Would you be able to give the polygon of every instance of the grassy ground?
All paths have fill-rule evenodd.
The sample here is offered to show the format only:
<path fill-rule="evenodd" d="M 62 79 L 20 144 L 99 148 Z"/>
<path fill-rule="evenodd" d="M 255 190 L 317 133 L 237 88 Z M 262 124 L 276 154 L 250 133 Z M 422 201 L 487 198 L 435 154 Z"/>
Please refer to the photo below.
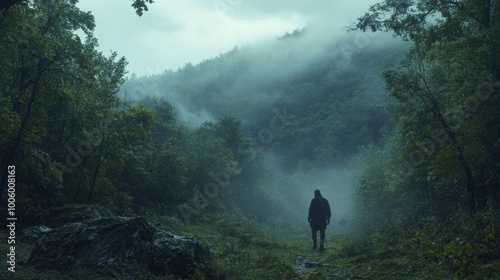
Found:
<path fill-rule="evenodd" d="M 420 248 L 401 249 L 407 246 L 381 236 L 369 238 L 343 235 L 327 236 L 326 251 L 311 250 L 310 237 L 306 235 L 288 237 L 270 230 L 264 229 L 248 218 L 223 215 L 208 218 L 195 224 L 186 224 L 174 218 L 150 216 L 149 220 L 157 224 L 171 227 L 180 234 L 196 237 L 209 246 L 221 275 L 225 275 L 229 279 L 436 279 L 497 279 L 500 274 L 500 259 L 471 259 L 464 270 L 455 269 L 458 265 L 450 262 L 450 260 L 432 256 L 443 256 L 438 252 L 417 252 L 411 250 L 424 250 Z M 0 279 L 150 279 L 173 279 L 166 277 L 155 277 L 147 273 L 138 273 L 134 275 L 122 275 L 112 271 L 92 271 L 65 268 L 61 271 L 53 270 L 36 270 L 26 265 L 31 247 L 25 244 L 16 244 L 16 273 L 7 272 L 7 263 L 2 261 L 0 267 Z M 1 233 L 0 252 L 5 257 L 8 250 L 6 233 Z M 200 275 L 193 279 L 203 279 Z M 446 247 L 442 250 L 452 250 Z"/>
<path fill-rule="evenodd" d="M 220 273 L 231 279 L 290 279 L 294 277 L 294 263 L 297 256 L 307 248 L 302 237 L 290 237 L 284 238 L 269 230 L 264 230 L 253 221 L 247 218 L 227 215 L 222 215 L 209 218 L 201 223 L 187 225 L 176 219 L 163 218 L 155 219 L 158 224 L 168 225 L 180 234 L 197 237 L 201 241 L 208 245 L 217 263 Z"/>
<path fill-rule="evenodd" d="M 466 265 L 466 269 L 461 269 L 463 258 L 455 258 L 451 261 L 447 258 L 443 258 L 442 252 L 435 252 L 425 257 L 415 251 L 399 251 L 397 247 L 378 240 L 369 240 L 364 238 L 351 236 L 334 236 L 329 238 L 328 247 L 324 252 L 303 253 L 308 257 L 306 261 L 310 263 L 310 267 L 299 279 L 423 279 L 499 279 L 500 272 L 500 259 L 483 259 L 471 256 L 470 261 Z M 442 249 L 445 253 L 447 249 L 445 245 Z M 422 250 L 420 247 L 413 250 Z"/>
<path fill-rule="evenodd" d="M 450 246 L 433 245 L 433 252 L 426 252 L 429 248 L 426 243 L 431 241 L 423 235 L 418 241 L 404 237 L 389 239 L 385 235 L 374 233 L 369 239 L 365 236 L 347 235 L 327 235 L 326 251 L 311 250 L 311 241 L 308 235 L 288 237 L 261 229 L 252 221 L 244 218 L 238 219 L 228 216 L 221 216 L 197 225 L 185 225 L 176 220 L 163 219 L 158 222 L 172 225 L 179 233 L 196 237 L 209 245 L 222 273 L 230 279 L 486 279 L 499 279 L 500 271 L 500 260 L 495 258 L 487 259 L 473 257 L 458 247 L 453 248 L 453 257 L 447 256 Z M 467 254 L 467 263 L 463 260 Z"/>

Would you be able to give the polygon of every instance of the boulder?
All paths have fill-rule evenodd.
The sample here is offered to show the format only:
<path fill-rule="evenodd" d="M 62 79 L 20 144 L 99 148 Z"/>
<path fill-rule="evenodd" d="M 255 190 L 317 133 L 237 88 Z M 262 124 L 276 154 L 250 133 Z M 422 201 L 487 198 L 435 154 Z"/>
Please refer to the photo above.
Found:
<path fill-rule="evenodd" d="M 208 248 L 196 239 L 178 235 L 169 229 L 152 225 L 142 217 L 131 218 L 110 217 L 65 224 L 45 234 L 35 245 L 30 255 L 28 264 L 38 268 L 49 268 L 64 269 L 68 267 L 79 267 L 89 269 L 109 269 L 113 271 L 129 272 L 146 271 L 158 276 L 169 275 L 179 278 L 189 278 L 196 274 L 202 273 L 206 279 L 216 279 L 213 264 L 213 259 Z"/>

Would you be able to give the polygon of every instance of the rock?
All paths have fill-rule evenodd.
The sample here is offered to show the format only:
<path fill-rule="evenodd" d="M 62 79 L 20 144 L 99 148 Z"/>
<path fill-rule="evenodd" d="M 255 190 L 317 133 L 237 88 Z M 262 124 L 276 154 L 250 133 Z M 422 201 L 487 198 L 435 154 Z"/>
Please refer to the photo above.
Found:
<path fill-rule="evenodd" d="M 216 279 L 213 264 L 213 259 L 208 248 L 194 238 L 181 236 L 166 228 L 154 226 L 141 217 L 127 218 L 110 217 L 81 222 L 69 223 L 49 232 L 40 239 L 34 247 L 29 258 L 28 264 L 40 268 L 64 269 L 68 267 L 78 267 L 90 269 L 107 269 L 126 272 L 148 271 L 157 276 L 171 275 L 177 278 L 189 278 L 200 272 L 208 279 Z"/>
<path fill-rule="evenodd" d="M 22 242 L 26 243 L 33 244 L 40 239 L 47 233 L 51 231 L 52 231 L 52 229 L 43 225 L 39 225 L 31 227 L 30 227 L 23 230 L 19 235 L 19 240 Z"/>

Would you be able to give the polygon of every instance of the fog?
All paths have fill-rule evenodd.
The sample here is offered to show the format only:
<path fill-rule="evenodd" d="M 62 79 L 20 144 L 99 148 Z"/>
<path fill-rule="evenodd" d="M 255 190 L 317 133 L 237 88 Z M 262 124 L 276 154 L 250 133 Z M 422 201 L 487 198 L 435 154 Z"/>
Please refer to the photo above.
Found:
<path fill-rule="evenodd" d="M 373 111 L 383 117 L 384 89 L 379 75 L 384 66 L 376 59 L 387 56 L 387 52 L 395 52 L 394 62 L 406 45 L 388 34 L 348 32 L 342 27 L 333 28 L 316 23 L 299 30 L 294 30 L 244 46 L 240 46 L 195 65 L 189 63 L 176 71 L 167 70 L 161 74 L 142 77 L 132 77 L 121 89 L 120 94 L 124 99 L 137 100 L 147 95 L 166 98 L 176 110 L 178 120 L 193 129 L 208 121 L 215 122 L 221 115 L 230 115 L 240 119 L 245 135 L 259 144 L 259 151 L 264 154 L 266 169 L 273 170 L 272 174 L 260 180 L 259 189 L 270 196 L 282 197 L 288 209 L 288 219 L 282 217 L 282 213 L 272 213 L 266 221 L 294 231 L 308 231 L 307 220 L 307 211 L 315 189 L 320 189 L 332 208 L 331 228 L 335 234 L 349 233 L 357 228 L 353 213 L 353 194 L 362 168 L 352 160 L 357 150 L 357 145 L 379 144 L 380 139 L 372 139 L 371 134 L 381 135 L 391 127 L 385 120 L 375 128 L 365 123 L 374 121 L 369 116 Z M 262 140 L 264 130 L 269 132 L 269 122 L 277 111 L 286 111 L 294 117 L 282 130 L 267 136 L 267 141 Z M 240 202 L 243 208 L 259 216 L 264 216 L 256 206 L 260 202 L 244 199 Z M 331 127 L 308 129 L 316 122 L 334 123 L 340 118 L 344 124 L 338 124 Z M 351 140 L 343 134 L 360 134 Z M 328 137 L 335 138 L 337 142 L 329 141 Z"/>
<path fill-rule="evenodd" d="M 80 1 L 77 5 L 84 11 L 91 11 L 96 19 L 95 35 L 99 40 L 99 49 L 107 54 L 111 49 L 126 57 L 129 62 L 128 72 L 141 76 L 161 73 L 165 69 L 177 69 L 189 62 L 195 64 L 229 50 L 234 46 L 242 46 L 289 31 L 321 21 L 329 33 L 336 32 L 343 27 L 352 23 L 367 10 L 369 6 L 379 1 L 374 0 L 352 1 L 345 0 L 329 1 L 272 1 L 216 0 L 212 1 L 184 0 L 156 1 L 142 17 L 137 17 L 134 10 L 121 0 L 108 0 L 104 3 L 97 1 Z M 125 34 L 118 30 L 127 30 Z"/>
<path fill-rule="evenodd" d="M 433 274 L 464 279 L 497 279 L 500 268 L 500 219 L 500 54 L 500 44 L 500 15 L 500 1 L 485 1 L 323 0 L 315 1 L 173 0 L 93 1 L 11 0 L 0 3 L 0 47 L 0 157 L 1 207 L 8 215 L 7 273 L 19 268 L 17 278 L 64 279 L 68 277 L 87 279 L 121 278 L 176 279 L 331 279 L 433 279 Z M 326 243 L 323 230 L 325 220 L 329 220 Z M 355 27 L 369 32 L 354 32 Z"/>
<path fill-rule="evenodd" d="M 319 189 L 323 195 L 329 202 L 332 214 L 329 230 L 336 234 L 342 234 L 352 232 L 357 230 L 358 226 L 354 220 L 353 213 L 353 199 L 354 189 L 356 185 L 356 175 L 360 173 L 361 169 L 354 169 L 351 167 L 346 167 L 345 169 L 327 168 L 313 172 L 310 177 L 312 177 L 304 187 L 297 200 L 305 202 L 296 208 L 300 214 L 300 220 L 307 221 L 307 211 L 310 202 L 314 195 L 314 190 Z"/>
<path fill-rule="evenodd" d="M 238 106 L 237 110 L 228 109 L 227 106 L 209 110 L 185 95 L 186 87 L 203 88 L 204 94 L 215 93 L 214 97 L 219 100 L 208 100 L 215 103 L 239 102 L 243 103 L 251 99 L 254 102 L 260 102 L 261 108 L 278 103 L 284 104 L 301 103 L 290 96 L 285 96 L 282 86 L 294 82 L 301 75 L 314 71 L 325 71 L 335 80 L 337 75 L 360 70 L 354 69 L 350 62 L 352 57 L 367 50 L 371 51 L 389 44 L 401 43 L 389 34 L 352 32 L 348 33 L 340 26 L 336 28 L 328 28 L 315 23 L 300 30 L 295 30 L 241 47 L 235 47 L 231 50 L 216 57 L 207 59 L 196 65 L 189 63 L 176 71 L 166 70 L 163 74 L 144 76 L 137 80 L 135 76 L 121 88 L 121 94 L 127 98 L 136 99 L 146 95 L 151 95 L 165 97 L 174 105 L 178 112 L 180 120 L 192 127 L 198 126 L 205 121 L 212 121 L 222 114 L 231 114 L 243 120 L 244 124 L 252 122 L 250 120 L 261 115 L 244 106 Z M 379 76 L 374 76 L 372 81 L 367 82 L 367 86 L 379 86 Z"/>

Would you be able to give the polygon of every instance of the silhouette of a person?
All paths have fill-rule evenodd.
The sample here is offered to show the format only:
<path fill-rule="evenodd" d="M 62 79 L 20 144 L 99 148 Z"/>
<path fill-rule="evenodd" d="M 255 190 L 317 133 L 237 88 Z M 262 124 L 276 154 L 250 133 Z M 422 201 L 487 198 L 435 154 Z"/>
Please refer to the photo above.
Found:
<path fill-rule="evenodd" d="M 320 250 L 324 250 L 325 231 L 326 227 L 330 222 L 331 215 L 331 211 L 328 200 L 323 197 L 317 188 L 314 192 L 315 197 L 311 201 L 309 209 L 308 221 L 309 221 L 312 232 L 313 245 L 313 249 L 317 249 L 317 231 L 320 230 Z"/>

